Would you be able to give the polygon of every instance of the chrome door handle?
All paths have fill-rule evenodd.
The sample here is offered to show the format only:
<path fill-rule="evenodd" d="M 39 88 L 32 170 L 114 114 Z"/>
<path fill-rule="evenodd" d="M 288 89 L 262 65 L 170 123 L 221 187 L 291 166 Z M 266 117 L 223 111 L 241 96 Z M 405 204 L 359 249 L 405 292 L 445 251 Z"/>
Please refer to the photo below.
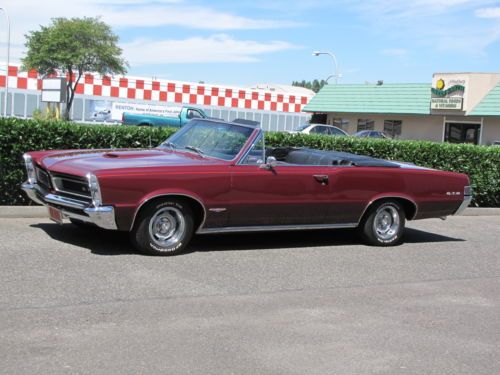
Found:
<path fill-rule="evenodd" d="M 323 185 L 327 185 L 328 183 L 329 178 L 328 175 L 313 175 L 313 176 L 315 180 Z"/>

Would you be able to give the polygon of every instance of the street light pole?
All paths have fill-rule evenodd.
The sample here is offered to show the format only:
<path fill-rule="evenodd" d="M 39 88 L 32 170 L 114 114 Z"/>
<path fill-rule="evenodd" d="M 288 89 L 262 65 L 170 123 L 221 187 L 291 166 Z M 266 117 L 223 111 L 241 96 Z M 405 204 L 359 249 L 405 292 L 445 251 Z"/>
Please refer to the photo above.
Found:
<path fill-rule="evenodd" d="M 315 51 L 311 54 L 314 56 L 325 55 L 329 55 L 333 60 L 335 67 L 335 73 L 334 75 L 330 75 L 326 80 L 326 81 L 333 76 L 335 77 L 335 84 L 339 83 L 338 82 L 338 78 L 340 78 L 340 74 L 339 73 L 337 60 L 335 55 L 331 52 L 325 52 Z"/>
<path fill-rule="evenodd" d="M 8 94 L 9 88 L 8 90 L 8 85 L 10 57 L 10 19 L 8 14 L 5 8 L 0 7 L 0 10 L 2 10 L 5 16 L 7 23 L 7 57 L 5 81 L 5 87 L 4 108 L 4 117 L 7 117 L 7 112 Z"/>

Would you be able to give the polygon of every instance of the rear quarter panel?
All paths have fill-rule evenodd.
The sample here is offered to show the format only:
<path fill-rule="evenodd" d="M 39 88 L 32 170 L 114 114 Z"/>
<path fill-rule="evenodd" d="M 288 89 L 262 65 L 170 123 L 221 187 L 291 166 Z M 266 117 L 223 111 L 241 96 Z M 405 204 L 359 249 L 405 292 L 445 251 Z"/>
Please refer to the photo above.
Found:
<path fill-rule="evenodd" d="M 348 167 L 344 168 L 334 168 L 330 174 L 330 184 L 333 203 L 330 207 L 328 215 L 332 222 L 359 222 L 363 214 L 370 204 L 379 199 L 393 197 L 404 198 L 413 202 L 417 205 L 417 211 L 415 216 L 408 219 L 420 219 L 450 215 L 454 213 L 463 200 L 464 186 L 469 184 L 468 176 L 462 174 L 432 170 L 397 168 L 357 167 Z M 448 194 L 453 191 L 453 195 Z"/>

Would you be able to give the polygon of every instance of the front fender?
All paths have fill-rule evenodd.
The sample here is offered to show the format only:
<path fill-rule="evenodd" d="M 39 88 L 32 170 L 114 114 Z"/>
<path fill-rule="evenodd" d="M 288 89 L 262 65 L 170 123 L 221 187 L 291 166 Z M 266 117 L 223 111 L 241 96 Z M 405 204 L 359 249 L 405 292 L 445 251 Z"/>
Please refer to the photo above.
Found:
<path fill-rule="evenodd" d="M 129 231 L 131 230 L 135 222 L 138 213 L 143 206 L 154 199 L 162 197 L 169 197 L 176 196 L 183 197 L 197 201 L 202 207 L 206 217 L 206 205 L 203 199 L 197 194 L 185 189 L 158 189 L 150 192 L 141 198 L 137 204 L 131 205 L 117 205 L 116 210 L 116 217 L 117 225 L 120 230 Z"/>

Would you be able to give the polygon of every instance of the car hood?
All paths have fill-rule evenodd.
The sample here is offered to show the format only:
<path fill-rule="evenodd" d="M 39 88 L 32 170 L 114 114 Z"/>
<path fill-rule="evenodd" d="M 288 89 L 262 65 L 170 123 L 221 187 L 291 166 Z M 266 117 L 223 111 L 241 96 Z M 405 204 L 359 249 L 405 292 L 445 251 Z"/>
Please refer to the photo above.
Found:
<path fill-rule="evenodd" d="M 207 157 L 203 157 L 194 153 L 181 151 L 164 149 L 108 149 L 106 150 L 78 150 L 54 151 L 46 154 L 37 161 L 41 166 L 54 172 L 81 176 L 85 176 L 89 172 L 93 173 L 100 170 L 110 170 L 165 166 L 187 166 L 210 165 L 223 163 L 223 161 Z"/>

